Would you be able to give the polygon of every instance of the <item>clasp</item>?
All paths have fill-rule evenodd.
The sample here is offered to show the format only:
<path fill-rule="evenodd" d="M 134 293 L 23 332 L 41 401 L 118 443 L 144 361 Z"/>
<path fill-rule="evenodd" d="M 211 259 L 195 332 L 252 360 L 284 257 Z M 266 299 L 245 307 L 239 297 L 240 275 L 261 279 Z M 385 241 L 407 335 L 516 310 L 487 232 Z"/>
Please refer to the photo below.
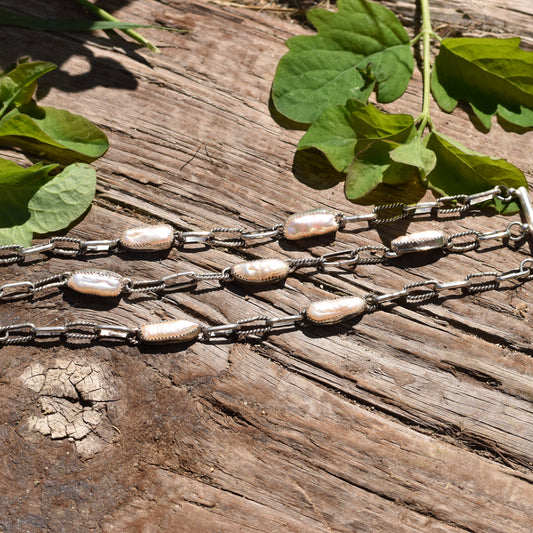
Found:
<path fill-rule="evenodd" d="M 517 189 L 515 194 L 518 198 L 529 234 L 533 236 L 533 208 L 531 203 L 529 199 L 527 188 L 522 186 Z"/>

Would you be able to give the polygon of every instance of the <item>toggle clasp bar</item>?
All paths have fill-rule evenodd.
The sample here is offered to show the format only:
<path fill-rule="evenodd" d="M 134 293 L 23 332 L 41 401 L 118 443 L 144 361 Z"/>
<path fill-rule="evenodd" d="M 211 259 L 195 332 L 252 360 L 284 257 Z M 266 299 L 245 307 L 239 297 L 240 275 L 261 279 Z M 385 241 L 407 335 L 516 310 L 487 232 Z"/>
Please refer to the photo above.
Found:
<path fill-rule="evenodd" d="M 533 207 L 529 199 L 527 188 L 523 186 L 516 188 L 516 193 L 519 200 L 520 204 L 528 230 L 529 234 L 533 236 Z"/>

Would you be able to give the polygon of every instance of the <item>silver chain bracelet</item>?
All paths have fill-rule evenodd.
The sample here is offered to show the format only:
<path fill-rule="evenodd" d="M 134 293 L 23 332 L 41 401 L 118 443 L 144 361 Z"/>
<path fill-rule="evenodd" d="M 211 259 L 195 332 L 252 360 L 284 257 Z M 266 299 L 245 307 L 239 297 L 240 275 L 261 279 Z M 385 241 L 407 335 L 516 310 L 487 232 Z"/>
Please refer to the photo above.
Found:
<path fill-rule="evenodd" d="M 409 217 L 464 214 L 477 205 L 496 199 L 506 204 L 517 199 L 525 222 L 512 221 L 502 230 L 483 232 L 472 230 L 448 235 L 440 230 L 429 230 L 398 237 L 389 246 L 363 246 L 348 250 L 331 252 L 320 256 L 293 260 L 261 259 L 237 264 L 214 273 L 205 273 L 190 271 L 174 273 L 159 279 L 135 281 L 108 270 L 89 269 L 67 272 L 36 281 L 19 281 L 0 285 L 0 302 L 31 297 L 42 291 L 66 287 L 78 293 L 104 297 L 115 297 L 137 293 L 164 293 L 194 286 L 201 280 L 234 281 L 252 285 L 280 282 L 297 269 L 312 267 L 323 271 L 328 268 L 383 263 L 404 254 L 438 249 L 461 253 L 478 248 L 485 241 L 494 239 L 518 242 L 533 234 L 533 210 L 525 188 L 512 189 L 499 186 L 483 193 L 442 197 L 432 202 L 378 206 L 369 214 L 347 216 L 322 209 L 292 215 L 286 222 L 269 229 L 250 232 L 233 228 L 217 228 L 207 231 L 175 231 L 168 224 L 127 229 L 119 239 L 87 241 L 63 237 L 52 238 L 48 243 L 27 247 L 12 245 L 0 247 L 0 265 L 21 262 L 31 254 L 42 253 L 76 257 L 90 253 L 128 251 L 157 251 L 190 244 L 232 247 L 249 245 L 251 240 L 269 238 L 302 239 L 332 233 L 346 227 L 349 223 L 365 221 L 371 224 L 387 224 Z M 440 296 L 449 291 L 475 293 L 498 288 L 505 282 L 524 282 L 533 279 L 533 258 L 526 258 L 515 268 L 502 272 L 492 271 L 470 274 L 458 281 L 442 282 L 434 279 L 408 284 L 400 290 L 379 295 L 347 296 L 314 302 L 297 314 L 281 317 L 256 316 L 233 323 L 208 327 L 189 320 L 174 320 L 131 327 L 83 321 L 69 322 L 61 326 L 39 327 L 32 323 L 23 323 L 0 326 L 0 346 L 38 341 L 62 341 L 70 343 L 90 343 L 100 341 L 117 341 L 131 344 L 207 342 L 222 338 L 259 338 L 273 331 L 312 325 L 330 325 L 374 311 L 388 303 L 403 300 L 407 303 L 417 303 Z M 236 238 L 219 238 L 219 234 L 236 233 Z"/>

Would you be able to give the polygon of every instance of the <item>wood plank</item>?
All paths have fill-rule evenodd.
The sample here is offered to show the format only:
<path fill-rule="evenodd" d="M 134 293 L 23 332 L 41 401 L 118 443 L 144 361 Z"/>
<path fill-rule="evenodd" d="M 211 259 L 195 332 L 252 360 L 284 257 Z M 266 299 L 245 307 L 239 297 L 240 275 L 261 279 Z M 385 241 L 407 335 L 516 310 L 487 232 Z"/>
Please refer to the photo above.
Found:
<path fill-rule="evenodd" d="M 524 532 L 532 530 L 533 398 L 530 331 L 533 294 L 529 283 L 511 288 L 413 305 L 391 305 L 352 324 L 278 332 L 259 342 L 199 343 L 184 347 L 66 346 L 59 344 L 3 347 L 0 351 L 0 445 L 6 451 L 0 463 L 0 531 L 174 531 L 177 522 L 187 531 L 465 531 Z M 0 58 L 2 68 L 23 54 L 61 64 L 39 84 L 42 102 L 86 115 L 108 132 L 112 149 L 95 165 L 99 174 L 98 194 L 89 215 L 67 235 L 83 239 L 107 238 L 141 222 L 166 221 L 185 231 L 219 227 L 269 228 L 296 211 L 322 206 L 350 214 L 371 210 L 345 201 L 341 183 L 320 191 L 307 186 L 315 179 L 309 168 L 305 175 L 294 155 L 301 132 L 284 129 L 269 114 L 269 92 L 276 64 L 285 51 L 284 39 L 311 30 L 271 15 L 194 0 L 187 2 L 146 0 L 128 3 L 108 0 L 122 19 L 174 24 L 192 30 L 184 35 L 143 30 L 163 51 L 159 57 L 102 34 L 87 38 L 72 34 L 43 34 L 7 28 Z M 133 325 L 153 319 L 192 318 L 206 324 L 230 323 L 248 316 L 286 316 L 329 294 L 364 294 L 393 290 L 424 279 L 455 280 L 469 273 L 513 268 L 530 255 L 527 245 L 518 250 L 485 247 L 475 252 L 401 259 L 388 265 L 366 265 L 329 272 L 301 270 L 283 285 L 250 293 L 235 284 L 201 283 L 197 289 L 155 297 L 147 294 L 109 303 L 81 299 L 65 292 L 0 307 L 1 324 L 32 320 L 47 326 L 78 319 Z M 378 245 L 403 232 L 432 227 L 431 220 L 384 229 L 349 228 L 337 234 L 335 242 L 317 241 L 307 248 L 269 241 L 247 249 L 179 249 L 154 257 L 115 256 L 68 260 L 57 259 L 1 268 L 0 281 L 40 278 L 89 265 L 112 270 L 134 279 L 156 279 L 176 271 L 214 272 L 245 259 L 272 257 L 296 258 L 364 245 Z M 523 48 L 533 50 L 531 2 L 438 0 L 431 4 L 435 25 L 445 34 L 523 36 Z M 505 131 L 496 122 L 488 136 L 476 131 L 463 108 L 448 116 L 433 108 L 437 128 L 467 144 L 470 149 L 509 159 L 531 178 L 531 136 Z M 499 229 L 510 221 L 504 217 L 446 218 L 442 227 L 449 232 Z M 66 414 L 59 399 L 71 405 L 70 415 L 87 436 L 42 434 L 37 430 Z M 421 101 L 421 77 L 416 73 L 405 96 L 385 109 L 417 114 Z M 387 2 L 411 29 L 415 2 Z M 49 2 L 43 15 L 59 17 L 64 6 Z M 26 10 L 43 8 L 38 1 L 28 0 Z M 62 16 L 80 13 L 71 5 Z"/>

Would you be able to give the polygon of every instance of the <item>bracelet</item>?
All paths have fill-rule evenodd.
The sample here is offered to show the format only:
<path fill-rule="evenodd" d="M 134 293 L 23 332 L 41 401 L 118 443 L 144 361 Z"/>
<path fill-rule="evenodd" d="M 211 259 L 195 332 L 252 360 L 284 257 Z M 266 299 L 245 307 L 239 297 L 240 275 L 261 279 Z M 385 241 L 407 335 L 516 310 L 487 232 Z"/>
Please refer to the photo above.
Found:
<path fill-rule="evenodd" d="M 369 226 L 389 224 L 405 218 L 414 218 L 426 216 L 437 217 L 451 214 L 464 215 L 476 206 L 497 199 L 505 203 L 518 199 L 526 220 L 527 229 L 533 228 L 533 210 L 529 201 L 525 187 L 515 189 L 498 186 L 487 191 L 470 195 L 458 195 L 441 197 L 434 201 L 411 204 L 398 203 L 376 206 L 371 213 L 358 215 L 346 215 L 323 209 L 318 209 L 292 215 L 282 224 L 278 224 L 270 228 L 253 231 L 247 231 L 241 228 L 216 228 L 205 231 L 176 231 L 168 224 L 146 226 L 128 229 L 118 238 L 107 240 L 84 240 L 68 237 L 53 237 L 48 242 L 28 247 L 17 245 L 8 245 L 0 246 L 0 265 L 21 262 L 29 256 L 40 253 L 63 257 L 78 257 L 93 253 L 146 252 L 160 252 L 174 247 L 184 247 L 188 245 L 201 245 L 233 248 L 250 246 L 254 242 L 264 239 L 274 239 L 299 240 L 329 234 L 344 229 L 350 224 L 356 222 L 367 222 Z M 235 234 L 225 238 L 219 235 Z M 483 238 L 483 234 L 479 233 L 479 237 Z"/>
<path fill-rule="evenodd" d="M 182 272 L 171 274 L 160 279 L 134 281 L 107 270 L 90 269 L 67 272 L 36 281 L 18 281 L 0 286 L 0 302 L 28 297 L 46 289 L 67 287 L 79 293 L 102 297 L 116 297 L 137 292 L 166 292 L 194 286 L 201 280 L 236 281 L 251 285 L 279 282 L 297 269 L 307 267 L 324 268 L 386 262 L 403 254 L 433 250 L 464 252 L 477 248 L 484 241 L 492 239 L 508 240 L 514 243 L 528 237 L 533 231 L 533 210 L 525 188 L 509 189 L 499 186 L 483 193 L 441 198 L 436 201 L 411 205 L 397 204 L 375 207 L 371 214 L 347 216 L 324 210 L 316 210 L 293 215 L 282 225 L 250 234 L 240 230 L 219 228 L 203 232 L 176 232 L 168 225 L 151 226 L 126 230 L 119 239 L 111 241 L 82 241 L 61 237 L 52 239 L 47 243 L 26 248 L 19 246 L 2 246 L 0 250 L 7 254 L 0 258 L 0 264 L 18 262 L 34 252 L 53 252 L 65 256 L 77 256 L 89 252 L 127 250 L 154 251 L 167 249 L 176 244 L 201 243 L 216 245 L 233 246 L 235 242 L 213 237 L 219 232 L 240 231 L 240 242 L 267 236 L 293 240 L 330 233 L 342 228 L 349 222 L 364 220 L 373 223 L 390 223 L 409 216 L 454 214 L 463 214 L 476 205 L 495 199 L 505 202 L 518 200 L 525 222 L 512 221 L 504 229 L 485 233 L 473 230 L 449 235 L 440 230 L 423 231 L 395 238 L 389 246 L 363 246 L 350 250 L 329 252 L 321 256 L 293 260 L 261 259 L 237 264 L 214 273 Z M 132 344 L 148 344 L 206 342 L 222 338 L 260 338 L 269 333 L 289 328 L 332 325 L 375 311 L 385 304 L 403 299 L 407 303 L 419 303 L 455 290 L 472 293 L 495 289 L 509 281 L 525 282 L 533 279 L 533 258 L 526 258 L 515 268 L 503 272 L 491 271 L 470 274 L 458 281 L 442 282 L 434 279 L 407 284 L 401 290 L 378 295 L 346 296 L 316 301 L 296 314 L 281 317 L 255 316 L 227 324 L 208 326 L 189 320 L 175 320 L 143 324 L 133 327 L 75 320 L 60 326 L 37 326 L 31 322 L 0 326 L 0 346 L 38 341 L 92 342 L 99 341 L 117 341 Z M 376 215 L 384 211 L 390 213 L 399 209 L 399 213 L 383 218 Z M 78 248 L 62 247 L 60 242 L 75 242 Z M 473 236 L 472 241 L 460 242 L 459 238 Z M 364 252 L 372 252 L 366 258 Z"/>

